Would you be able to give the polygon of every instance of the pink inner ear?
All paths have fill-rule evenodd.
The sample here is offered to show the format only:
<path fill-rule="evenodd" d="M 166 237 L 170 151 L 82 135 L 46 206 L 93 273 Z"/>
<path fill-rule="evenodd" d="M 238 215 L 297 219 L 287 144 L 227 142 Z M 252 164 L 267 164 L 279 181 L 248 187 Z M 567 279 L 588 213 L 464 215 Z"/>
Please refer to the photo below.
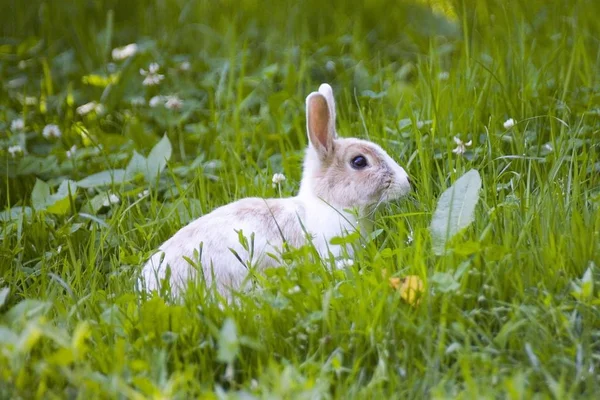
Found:
<path fill-rule="evenodd" d="M 310 99 L 309 110 L 309 129 L 312 141 L 315 142 L 315 140 L 327 150 L 328 146 L 328 137 L 329 111 L 326 99 L 321 95 L 319 96 L 314 96 Z"/>

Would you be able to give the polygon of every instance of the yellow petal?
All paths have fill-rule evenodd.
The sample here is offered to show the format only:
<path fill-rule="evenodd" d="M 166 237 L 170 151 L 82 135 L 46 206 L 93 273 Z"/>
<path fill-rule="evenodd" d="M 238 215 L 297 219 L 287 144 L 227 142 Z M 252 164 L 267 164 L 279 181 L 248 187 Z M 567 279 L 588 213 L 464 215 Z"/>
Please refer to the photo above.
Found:
<path fill-rule="evenodd" d="M 401 298 L 409 304 L 414 305 L 418 305 L 420 297 L 423 292 L 423 282 L 418 276 L 414 275 L 410 275 L 400 280 L 401 284 L 399 288 Z"/>

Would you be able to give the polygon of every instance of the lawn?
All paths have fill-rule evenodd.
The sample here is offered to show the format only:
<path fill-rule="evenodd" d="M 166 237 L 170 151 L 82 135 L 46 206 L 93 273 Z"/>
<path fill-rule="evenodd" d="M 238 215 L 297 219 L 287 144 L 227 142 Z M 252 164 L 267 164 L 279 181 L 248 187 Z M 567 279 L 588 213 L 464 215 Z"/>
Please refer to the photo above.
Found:
<path fill-rule="evenodd" d="M 598 398 L 600 394 L 600 16 L 600 2 L 593 0 L 363 1 L 191 1 L 187 0 L 87 1 L 0 1 L 0 398 L 169 398 L 557 398 Z M 335 269 L 331 260 L 310 258 L 310 248 L 290 251 L 283 265 L 258 274 L 253 290 L 233 295 L 233 301 L 218 299 L 202 287 L 192 287 L 177 301 L 166 290 L 144 297 L 134 288 L 138 272 L 155 249 L 184 225 L 216 207 L 247 196 L 288 197 L 299 189 L 306 138 L 304 101 L 323 81 L 331 84 L 336 94 L 339 134 L 378 142 L 410 175 L 415 191 L 402 201 L 388 204 L 377 213 L 374 233 L 360 240 L 353 262 Z M 440 243 L 438 204 L 466 179 L 482 185 L 465 196 L 463 223 Z M 273 185 L 273 174 L 285 174 L 285 181 Z"/>

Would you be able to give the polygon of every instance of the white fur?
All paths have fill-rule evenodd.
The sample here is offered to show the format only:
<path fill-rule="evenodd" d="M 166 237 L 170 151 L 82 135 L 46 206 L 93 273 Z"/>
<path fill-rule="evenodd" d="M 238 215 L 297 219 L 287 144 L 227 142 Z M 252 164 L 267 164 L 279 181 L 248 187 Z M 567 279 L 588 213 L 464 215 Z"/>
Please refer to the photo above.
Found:
<path fill-rule="evenodd" d="M 354 139 L 338 138 L 335 129 L 335 104 L 331 87 L 324 84 L 306 98 L 306 106 L 309 143 L 306 153 L 300 190 L 297 196 L 284 199 L 268 199 L 246 198 L 218 208 L 185 226 L 163 244 L 144 266 L 139 281 L 141 288 L 150 291 L 159 289 L 169 267 L 172 292 L 177 296 L 189 281 L 203 277 L 207 285 L 215 285 L 221 293 L 240 288 L 248 274 L 248 266 L 259 270 L 279 264 L 267 253 L 280 254 L 285 241 L 290 247 L 298 247 L 307 243 L 307 234 L 321 257 L 352 255 L 352 249 L 330 244 L 331 239 L 359 229 L 364 232 L 370 229 L 369 215 L 374 207 L 407 194 L 410 189 L 407 173 L 380 147 L 370 142 Z M 364 154 L 370 164 L 368 169 L 358 171 L 349 166 L 347 157 L 353 158 L 355 154 Z M 254 233 L 254 251 L 247 251 L 240 242 L 238 231 L 242 231 L 248 242 Z M 321 133 L 321 137 L 311 130 L 311 126 Z M 347 210 L 352 208 L 358 215 Z M 184 257 L 193 261 L 193 266 Z"/>

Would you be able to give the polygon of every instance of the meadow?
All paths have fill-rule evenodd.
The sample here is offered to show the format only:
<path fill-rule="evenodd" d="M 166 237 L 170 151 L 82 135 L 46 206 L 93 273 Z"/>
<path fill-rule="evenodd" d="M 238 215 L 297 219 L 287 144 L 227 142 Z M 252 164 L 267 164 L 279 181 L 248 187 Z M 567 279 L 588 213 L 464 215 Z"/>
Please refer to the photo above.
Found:
<path fill-rule="evenodd" d="M 600 2 L 593 0 L 488 0 L 291 2 L 158 0 L 53 2 L 0 0 L 0 398 L 244 399 L 413 398 L 598 398 L 600 389 Z M 215 300 L 203 287 L 190 288 L 180 301 L 172 301 L 167 290 L 145 298 L 134 289 L 138 272 L 153 251 L 183 225 L 219 206 L 246 196 L 292 197 L 299 189 L 306 138 L 304 99 L 323 82 L 331 83 L 336 94 L 339 135 L 366 138 L 379 144 L 408 171 L 416 190 L 407 198 L 380 209 L 373 234 L 363 239 L 352 263 L 338 270 L 327 260 L 314 260 L 306 248 L 290 252 L 284 266 L 266 270 L 251 291 L 236 294 L 233 302 Z M 471 194 L 472 217 L 443 243 L 436 241 L 432 222 L 443 192 L 473 173 L 481 178 L 481 190 Z M 400 282 L 422 283 L 415 299 Z M 285 180 L 273 185 L 273 174 L 285 174 Z"/>

